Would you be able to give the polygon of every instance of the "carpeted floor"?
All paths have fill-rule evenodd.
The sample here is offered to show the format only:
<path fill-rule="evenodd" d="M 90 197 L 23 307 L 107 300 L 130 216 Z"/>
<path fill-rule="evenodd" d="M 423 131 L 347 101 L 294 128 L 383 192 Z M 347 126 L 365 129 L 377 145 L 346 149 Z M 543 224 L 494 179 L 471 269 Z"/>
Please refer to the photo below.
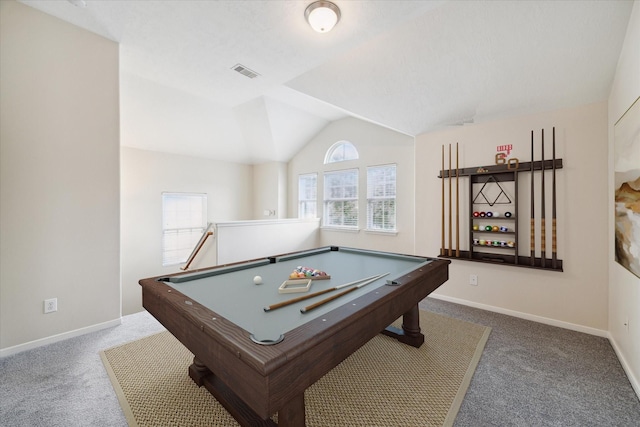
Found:
<path fill-rule="evenodd" d="M 490 336 L 481 360 L 455 422 L 457 427 L 640 427 L 640 402 L 622 368 L 609 341 L 604 338 L 439 300 L 427 298 L 419 304 L 422 309 L 492 327 Z"/>
<path fill-rule="evenodd" d="M 305 394 L 307 426 L 357 427 L 418 426 L 448 426 L 452 425 L 491 329 L 479 325 L 427 312 L 421 312 L 421 327 L 425 335 L 425 344 L 418 349 L 402 344 L 386 336 L 377 336 L 308 389 Z M 193 355 L 167 331 L 102 352 L 103 359 L 130 424 L 134 426 L 232 426 L 237 424 L 221 405 L 203 388 L 196 387 L 187 374 L 187 368 L 192 362 Z"/>

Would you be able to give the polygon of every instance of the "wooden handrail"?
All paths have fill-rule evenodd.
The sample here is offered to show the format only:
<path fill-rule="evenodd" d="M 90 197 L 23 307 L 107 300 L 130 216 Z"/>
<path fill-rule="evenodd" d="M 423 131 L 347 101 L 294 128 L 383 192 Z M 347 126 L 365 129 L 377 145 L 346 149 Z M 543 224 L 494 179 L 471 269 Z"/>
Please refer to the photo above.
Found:
<path fill-rule="evenodd" d="M 209 236 L 213 235 L 213 232 L 208 230 L 211 226 L 211 224 L 209 224 L 207 228 L 201 237 L 198 243 L 190 255 L 184 267 L 180 267 L 181 270 L 187 270 L 203 246 L 206 240 Z"/>

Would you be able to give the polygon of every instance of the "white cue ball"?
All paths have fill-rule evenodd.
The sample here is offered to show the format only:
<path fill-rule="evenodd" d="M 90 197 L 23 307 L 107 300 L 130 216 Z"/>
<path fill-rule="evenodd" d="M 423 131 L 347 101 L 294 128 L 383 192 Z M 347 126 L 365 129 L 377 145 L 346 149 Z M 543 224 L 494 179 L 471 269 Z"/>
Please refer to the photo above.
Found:
<path fill-rule="evenodd" d="M 257 285 L 262 284 L 262 277 L 260 276 L 256 276 L 253 278 L 253 282 Z"/>

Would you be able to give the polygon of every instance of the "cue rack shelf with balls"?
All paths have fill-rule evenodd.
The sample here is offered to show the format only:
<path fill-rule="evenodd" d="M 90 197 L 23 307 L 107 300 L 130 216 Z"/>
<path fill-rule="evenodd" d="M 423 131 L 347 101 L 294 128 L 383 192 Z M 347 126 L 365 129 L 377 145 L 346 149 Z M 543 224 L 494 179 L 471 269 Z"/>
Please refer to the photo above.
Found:
<path fill-rule="evenodd" d="M 562 159 L 555 159 L 555 127 L 553 131 L 552 159 L 544 159 L 544 131 L 542 131 L 542 158 L 535 161 L 533 130 L 531 134 L 531 162 L 518 161 L 478 167 L 458 168 L 458 144 L 455 148 L 455 168 L 452 164 L 451 144 L 449 146 L 449 168 L 445 169 L 445 147 L 442 145 L 442 168 L 438 177 L 442 180 L 442 225 L 440 257 L 445 258 L 563 272 L 563 263 L 557 256 L 556 201 L 556 170 L 563 168 Z M 461 211 L 459 192 L 461 181 L 468 186 L 468 199 Z M 530 212 L 522 212 L 519 208 L 519 194 L 530 199 Z M 523 173 L 530 174 L 530 189 L 521 189 L 518 177 Z M 547 224 L 546 189 L 551 186 L 551 216 Z M 468 219 L 467 233 L 461 232 L 460 215 L 466 215 Z M 528 216 L 528 226 L 525 232 L 518 230 L 518 221 Z M 530 244 L 527 249 L 518 244 L 523 236 L 529 235 Z M 551 252 L 547 251 L 547 234 L 551 230 Z M 461 236 L 466 243 L 467 249 L 461 249 Z M 535 206 L 536 194 L 538 198 L 540 206 Z"/>

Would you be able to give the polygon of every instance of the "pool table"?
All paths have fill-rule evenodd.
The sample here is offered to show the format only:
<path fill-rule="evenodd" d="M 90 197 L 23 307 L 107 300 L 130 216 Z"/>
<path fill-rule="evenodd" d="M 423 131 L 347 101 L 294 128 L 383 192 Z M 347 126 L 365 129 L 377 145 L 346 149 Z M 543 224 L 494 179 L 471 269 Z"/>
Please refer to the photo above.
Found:
<path fill-rule="evenodd" d="M 403 343 L 418 347 L 424 342 L 424 335 L 420 332 L 418 303 L 447 280 L 450 260 L 332 246 L 141 280 L 143 307 L 162 323 L 195 357 L 188 370 L 190 376 L 198 386 L 205 386 L 242 426 L 276 426 L 270 417 L 277 412 L 278 426 L 305 426 L 304 393 L 306 389 L 380 332 L 394 337 Z M 303 293 L 279 293 L 278 288 L 299 265 L 328 273 L 330 279 L 312 281 L 310 289 Z M 325 294 L 272 310 L 265 308 L 305 295 L 317 293 L 323 290 Z M 351 288 L 353 291 L 305 312 L 304 308 Z M 386 275 L 363 286 L 352 285 L 340 288 L 346 284 L 381 274 Z M 402 315 L 402 329 L 387 327 Z M 254 284 L 254 276 L 261 276 L 262 284 Z"/>

